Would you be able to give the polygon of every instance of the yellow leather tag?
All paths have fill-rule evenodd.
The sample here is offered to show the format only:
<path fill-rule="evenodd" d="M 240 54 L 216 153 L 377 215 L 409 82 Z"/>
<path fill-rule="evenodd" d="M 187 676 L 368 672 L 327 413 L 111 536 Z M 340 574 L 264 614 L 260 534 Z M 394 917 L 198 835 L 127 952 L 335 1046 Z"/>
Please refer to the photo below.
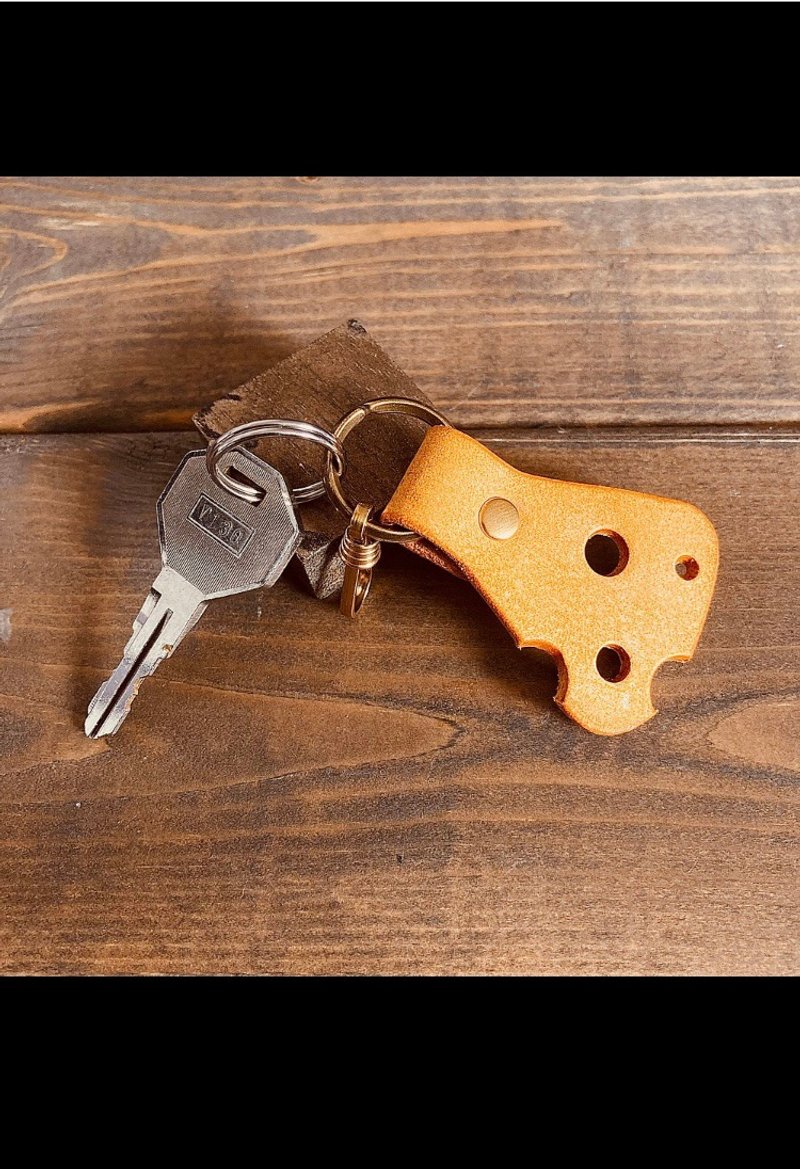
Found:
<path fill-rule="evenodd" d="M 431 427 L 383 515 L 383 520 L 413 529 L 451 562 L 474 584 L 521 648 L 534 646 L 550 652 L 558 662 L 559 680 L 555 701 L 574 720 L 593 733 L 611 735 L 631 730 L 655 715 L 650 692 L 653 675 L 664 660 L 688 661 L 696 648 L 713 594 L 718 564 L 718 539 L 712 523 L 697 507 L 685 502 L 624 490 L 554 480 L 519 472 L 466 434 L 448 426 Z M 606 536 L 618 561 L 612 575 L 601 575 L 587 560 L 586 544 L 597 535 Z"/>

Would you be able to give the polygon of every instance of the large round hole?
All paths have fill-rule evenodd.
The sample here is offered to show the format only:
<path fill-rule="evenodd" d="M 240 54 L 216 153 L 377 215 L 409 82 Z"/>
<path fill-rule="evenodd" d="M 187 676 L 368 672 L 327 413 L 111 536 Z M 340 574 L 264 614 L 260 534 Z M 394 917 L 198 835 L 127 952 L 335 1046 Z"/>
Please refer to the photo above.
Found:
<path fill-rule="evenodd" d="M 699 573 L 700 569 L 698 562 L 692 556 L 683 556 L 678 559 L 675 564 L 675 570 L 678 576 L 685 580 L 692 580 L 696 578 Z"/>
<path fill-rule="evenodd" d="M 596 667 L 600 675 L 607 681 L 614 683 L 624 680 L 630 672 L 630 658 L 626 651 L 619 646 L 613 645 L 606 645 L 598 653 L 596 659 Z"/>
<path fill-rule="evenodd" d="M 586 560 L 593 571 L 600 575 L 611 576 L 618 574 L 624 569 L 628 561 L 628 548 L 626 542 L 618 533 L 608 530 L 601 530 L 592 535 L 586 543 L 584 551 Z"/>

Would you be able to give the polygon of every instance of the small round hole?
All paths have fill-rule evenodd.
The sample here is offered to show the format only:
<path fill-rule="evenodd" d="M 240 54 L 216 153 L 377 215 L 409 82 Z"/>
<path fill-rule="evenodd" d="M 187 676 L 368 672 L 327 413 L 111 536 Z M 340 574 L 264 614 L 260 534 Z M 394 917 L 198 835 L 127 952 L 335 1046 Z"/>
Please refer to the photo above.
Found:
<path fill-rule="evenodd" d="M 678 576 L 685 580 L 693 580 L 698 576 L 700 569 L 698 562 L 693 557 L 687 556 L 683 556 L 676 561 L 675 566 L 675 570 Z"/>
<path fill-rule="evenodd" d="M 627 544 L 619 534 L 609 530 L 601 530 L 592 535 L 587 542 L 584 550 L 586 561 L 595 573 L 605 576 L 611 576 L 619 574 L 627 565 L 629 556 Z"/>
<path fill-rule="evenodd" d="M 624 680 L 630 672 L 630 658 L 626 651 L 619 646 L 609 645 L 603 647 L 598 653 L 596 659 L 596 667 L 600 675 L 607 681 L 614 683 Z"/>

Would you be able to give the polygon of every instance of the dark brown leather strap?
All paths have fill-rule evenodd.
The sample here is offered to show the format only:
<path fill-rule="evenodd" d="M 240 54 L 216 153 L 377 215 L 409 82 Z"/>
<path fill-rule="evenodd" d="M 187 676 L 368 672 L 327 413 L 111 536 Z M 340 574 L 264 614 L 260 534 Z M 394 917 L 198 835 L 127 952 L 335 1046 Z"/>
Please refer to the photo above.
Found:
<path fill-rule="evenodd" d="M 341 417 L 367 399 L 386 396 L 407 397 L 432 405 L 427 397 L 371 338 L 359 321 L 351 320 L 326 334 L 195 414 L 194 422 L 201 434 L 208 440 L 241 423 L 259 418 L 287 418 L 305 420 L 332 429 Z M 350 497 L 380 509 L 391 497 L 426 433 L 425 424 L 398 413 L 367 420 L 347 441 L 347 484 Z M 300 508 L 300 518 L 306 533 L 297 555 L 308 581 L 316 596 L 328 596 L 340 590 L 344 568 L 335 552 L 347 519 L 324 499 Z M 319 477 L 324 454 L 316 448 L 293 440 L 271 439 L 259 445 L 256 451 L 283 474 L 291 488 Z"/>

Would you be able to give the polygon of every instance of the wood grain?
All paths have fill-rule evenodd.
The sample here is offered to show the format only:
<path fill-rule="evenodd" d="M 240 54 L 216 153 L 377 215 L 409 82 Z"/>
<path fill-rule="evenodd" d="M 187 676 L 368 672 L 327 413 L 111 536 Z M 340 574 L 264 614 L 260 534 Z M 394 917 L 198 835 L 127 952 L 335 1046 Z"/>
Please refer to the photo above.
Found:
<path fill-rule="evenodd" d="M 556 673 L 543 655 L 517 651 L 471 588 L 399 549 L 386 549 L 372 600 L 355 626 L 284 578 L 274 589 L 216 602 L 176 653 L 143 688 L 125 728 L 111 742 L 87 740 L 80 729 L 88 700 L 117 658 L 158 564 L 152 509 L 180 454 L 198 442 L 191 434 L 16 436 L 0 440 L 2 622 L 0 634 L 0 969 L 13 972 L 796 973 L 798 968 L 798 816 L 800 660 L 796 618 L 800 581 L 800 437 L 795 430 L 639 429 L 479 433 L 522 470 L 688 497 L 717 523 L 723 548 L 719 591 L 695 660 L 663 667 L 655 682 L 658 716 L 644 728 L 616 739 L 593 738 L 562 716 L 551 702 Z"/>
<path fill-rule="evenodd" d="M 7 431 L 150 430 L 188 427 L 192 412 L 350 316 L 359 318 L 424 392 L 460 426 L 615 424 L 725 424 L 800 421 L 800 181 L 794 178 L 540 179 L 216 179 L 56 179 L 0 180 L 0 429 Z"/>
<path fill-rule="evenodd" d="M 800 523 L 800 183 L 796 178 L 542 179 L 0 179 L 0 676 L 0 972 L 617 973 L 794 974 L 798 969 L 797 789 L 800 772 Z M 355 316 L 434 403 L 523 470 L 689 498 L 718 524 L 722 549 L 719 591 L 696 659 L 661 669 L 653 693 L 661 714 L 630 736 L 601 740 L 580 730 L 554 708 L 555 668 L 541 653 L 518 652 L 471 588 L 398 548 L 384 551 L 372 600 L 355 626 L 309 594 L 295 568 L 273 589 L 217 603 L 142 691 L 127 725 L 113 741 L 88 741 L 81 729 L 88 699 L 116 661 L 157 566 L 154 501 L 181 453 L 198 444 L 190 416 L 329 329 Z"/>

